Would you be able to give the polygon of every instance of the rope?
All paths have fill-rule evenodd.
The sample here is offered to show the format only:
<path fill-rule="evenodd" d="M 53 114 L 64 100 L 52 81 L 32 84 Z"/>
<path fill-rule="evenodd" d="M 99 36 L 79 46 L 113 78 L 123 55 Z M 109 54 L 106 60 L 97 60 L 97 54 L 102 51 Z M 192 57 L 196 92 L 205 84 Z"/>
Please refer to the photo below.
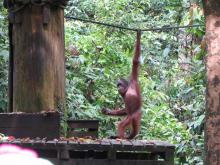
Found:
<path fill-rule="evenodd" d="M 100 25 L 112 27 L 122 29 L 134 31 L 138 31 L 140 29 L 128 28 L 130 27 L 125 27 L 118 25 L 105 23 L 92 20 L 89 20 L 75 17 L 67 16 L 64 18 L 69 19 L 78 20 L 79 21 L 91 23 Z"/>
<path fill-rule="evenodd" d="M 74 20 L 76 20 L 84 22 L 96 24 L 105 26 L 117 28 L 126 30 L 135 31 L 141 30 L 142 31 L 161 31 L 165 30 L 180 29 L 187 28 L 200 27 L 204 27 L 204 25 L 196 25 L 180 26 L 165 26 L 157 28 L 151 28 L 143 29 L 133 28 L 125 27 L 120 25 L 105 23 L 92 20 L 86 19 L 75 17 L 69 16 L 64 17 L 67 19 Z"/>
<path fill-rule="evenodd" d="M 161 31 L 166 30 L 179 29 L 188 28 L 199 27 L 203 27 L 206 25 L 201 25 L 197 24 L 199 25 L 194 25 L 180 26 L 164 26 L 160 28 L 154 28 L 142 29 L 142 31 Z"/>
<path fill-rule="evenodd" d="M 204 25 L 197 25 L 179 26 L 165 26 L 157 28 L 150 28 L 144 29 L 125 27 L 120 25 L 112 24 L 86 19 L 75 17 L 69 16 L 64 17 L 67 19 L 76 20 L 84 22 L 96 24 L 104 26 L 112 27 L 120 29 L 128 30 L 132 31 L 136 31 L 136 32 L 140 30 L 141 31 L 159 31 L 176 29 L 187 28 L 200 27 L 204 27 Z M 14 0 L 14 2 L 9 5 L 6 6 L 6 9 L 7 7 L 9 11 L 15 13 L 23 9 L 25 6 L 30 4 L 38 6 L 43 6 L 47 4 L 54 5 L 52 6 L 57 6 L 63 8 L 67 5 L 68 0 Z M 9 3 L 10 0 L 4 0 L 4 3 L 10 4 Z"/>

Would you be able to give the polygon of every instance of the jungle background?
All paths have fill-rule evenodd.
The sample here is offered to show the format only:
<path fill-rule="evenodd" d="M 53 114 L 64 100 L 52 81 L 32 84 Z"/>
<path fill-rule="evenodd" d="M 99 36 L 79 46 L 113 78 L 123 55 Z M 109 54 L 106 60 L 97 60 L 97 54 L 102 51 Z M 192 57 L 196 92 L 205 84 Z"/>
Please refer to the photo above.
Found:
<path fill-rule="evenodd" d="M 141 86 L 143 100 L 141 130 L 136 139 L 156 139 L 168 141 L 176 145 L 176 164 L 201 165 L 203 161 L 205 98 L 205 70 L 204 59 L 206 54 L 204 40 L 205 26 L 190 28 L 143 32 L 142 39 L 142 52 L 140 73 L 139 78 Z M 107 137 L 115 134 L 117 124 L 121 118 L 105 117 L 99 112 L 103 107 L 114 108 L 123 106 L 121 97 L 118 95 L 115 82 L 121 77 L 128 78 L 131 67 L 131 61 L 133 54 L 133 49 L 136 35 L 135 32 L 92 24 L 69 19 L 65 19 L 65 44 L 66 66 L 66 104 L 65 117 L 72 117 L 78 119 L 96 119 L 100 120 L 100 124 L 99 137 Z M 69 4 L 65 12 L 65 16 L 71 16 L 134 28 L 152 28 L 172 26 L 185 26 L 197 24 L 201 25 L 205 24 L 202 5 L 199 0 L 116 0 L 70 0 Z M 8 61 L 9 53 L 7 12 L 0 2 L 0 112 L 7 111 L 8 79 Z"/>

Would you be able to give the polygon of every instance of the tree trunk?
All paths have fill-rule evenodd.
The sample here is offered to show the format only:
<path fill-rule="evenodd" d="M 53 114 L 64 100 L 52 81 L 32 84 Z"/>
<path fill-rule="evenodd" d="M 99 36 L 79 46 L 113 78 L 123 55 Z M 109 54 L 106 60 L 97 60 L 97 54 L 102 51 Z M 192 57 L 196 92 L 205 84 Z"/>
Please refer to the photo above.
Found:
<path fill-rule="evenodd" d="M 64 104 L 65 84 L 65 68 L 64 45 L 64 12 L 62 7 L 34 5 L 31 4 L 26 6 L 14 14 L 13 30 L 12 34 L 13 42 L 13 87 L 11 87 L 13 92 L 13 112 L 36 112 L 63 109 Z"/>
<path fill-rule="evenodd" d="M 207 81 L 206 110 L 206 117 L 205 138 L 206 142 L 205 143 L 206 158 L 205 159 L 205 165 L 220 165 L 220 0 L 204 0 L 205 11 L 206 23 L 206 38 L 208 54 L 206 63 L 207 77 Z"/>

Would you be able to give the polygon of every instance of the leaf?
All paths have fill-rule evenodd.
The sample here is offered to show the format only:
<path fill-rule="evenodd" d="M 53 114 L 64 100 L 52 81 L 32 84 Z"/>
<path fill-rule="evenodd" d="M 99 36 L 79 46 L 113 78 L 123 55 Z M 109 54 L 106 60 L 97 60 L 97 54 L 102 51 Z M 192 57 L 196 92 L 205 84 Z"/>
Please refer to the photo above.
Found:
<path fill-rule="evenodd" d="M 196 121 L 196 126 L 200 126 L 204 121 L 205 117 L 204 113 L 203 115 L 200 115 L 198 119 Z"/>
<path fill-rule="evenodd" d="M 170 50 L 170 46 L 168 47 L 166 47 L 163 52 L 163 56 L 164 58 L 168 57 Z"/>

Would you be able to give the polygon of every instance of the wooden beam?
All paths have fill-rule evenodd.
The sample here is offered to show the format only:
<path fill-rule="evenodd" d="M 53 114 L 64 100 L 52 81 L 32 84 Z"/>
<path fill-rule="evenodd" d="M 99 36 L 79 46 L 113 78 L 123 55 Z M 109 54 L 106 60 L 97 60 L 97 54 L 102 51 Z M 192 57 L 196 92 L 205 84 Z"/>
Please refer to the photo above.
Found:
<path fill-rule="evenodd" d="M 57 110 L 63 111 L 64 107 L 65 83 L 65 68 L 64 45 L 64 9 L 57 6 L 40 6 L 31 4 L 23 7 L 22 9 L 15 13 L 15 20 L 13 26 L 12 36 L 14 45 L 13 50 L 13 85 L 11 91 L 13 91 L 13 100 L 13 112 L 35 112 Z"/>

